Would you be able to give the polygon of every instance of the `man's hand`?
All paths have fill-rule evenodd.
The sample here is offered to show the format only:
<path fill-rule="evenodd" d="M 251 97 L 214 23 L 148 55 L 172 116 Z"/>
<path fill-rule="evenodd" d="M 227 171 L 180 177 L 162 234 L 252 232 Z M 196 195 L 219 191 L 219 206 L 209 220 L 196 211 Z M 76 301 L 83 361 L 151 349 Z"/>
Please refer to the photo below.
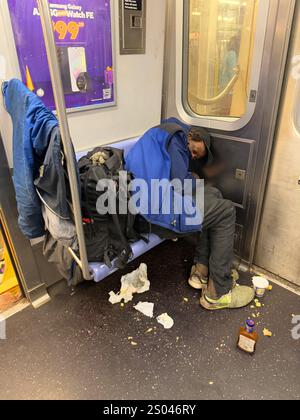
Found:
<path fill-rule="evenodd" d="M 199 175 L 194 172 L 192 172 L 192 176 L 196 179 L 200 179 Z"/>
<path fill-rule="evenodd" d="M 225 169 L 226 168 L 224 163 L 217 163 L 219 164 L 214 164 L 210 166 L 204 167 L 203 170 L 204 173 L 206 178 L 209 179 L 219 176 Z"/>

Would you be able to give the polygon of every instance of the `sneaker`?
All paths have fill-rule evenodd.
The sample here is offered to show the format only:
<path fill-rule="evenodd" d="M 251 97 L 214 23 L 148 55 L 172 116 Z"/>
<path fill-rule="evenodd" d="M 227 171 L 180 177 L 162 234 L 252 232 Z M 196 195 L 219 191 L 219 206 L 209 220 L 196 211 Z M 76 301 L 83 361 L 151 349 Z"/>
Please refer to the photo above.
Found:
<path fill-rule="evenodd" d="M 204 265 L 197 264 L 192 267 L 191 275 L 188 281 L 189 285 L 193 288 L 197 290 L 202 290 L 206 288 L 207 288 L 208 282 L 208 277 L 203 273 L 206 272 L 207 274 L 208 270 Z"/>
<path fill-rule="evenodd" d="M 204 292 L 200 300 L 200 305 L 207 310 L 214 311 L 214 310 L 231 309 L 237 309 L 242 308 L 247 306 L 254 300 L 255 296 L 255 292 L 253 288 L 244 286 L 236 287 L 231 291 L 227 294 L 216 300 L 209 298 Z"/>
<path fill-rule="evenodd" d="M 208 277 L 203 274 L 203 272 L 208 272 L 208 268 L 202 265 L 198 264 L 192 267 L 191 276 L 188 282 L 191 287 L 197 290 L 202 290 L 207 287 L 208 283 Z M 235 288 L 239 279 L 239 274 L 236 270 L 232 270 L 231 275 L 233 282 L 233 288 Z"/>
<path fill-rule="evenodd" d="M 234 284 L 235 286 L 240 278 L 239 272 L 235 269 L 232 269 L 231 274 L 231 276 Z"/>

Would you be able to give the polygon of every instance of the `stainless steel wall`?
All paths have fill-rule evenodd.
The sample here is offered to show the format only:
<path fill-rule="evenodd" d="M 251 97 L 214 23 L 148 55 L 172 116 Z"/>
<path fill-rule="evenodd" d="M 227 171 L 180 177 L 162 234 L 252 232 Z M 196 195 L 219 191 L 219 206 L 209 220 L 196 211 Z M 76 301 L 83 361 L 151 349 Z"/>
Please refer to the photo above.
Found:
<path fill-rule="evenodd" d="M 300 128 L 299 124 L 300 104 L 300 6 L 298 1 L 293 27 L 294 31 L 290 47 L 289 62 L 286 72 L 286 82 L 283 94 L 275 146 L 268 185 L 255 260 L 257 265 L 296 284 L 300 285 L 300 159 Z"/>

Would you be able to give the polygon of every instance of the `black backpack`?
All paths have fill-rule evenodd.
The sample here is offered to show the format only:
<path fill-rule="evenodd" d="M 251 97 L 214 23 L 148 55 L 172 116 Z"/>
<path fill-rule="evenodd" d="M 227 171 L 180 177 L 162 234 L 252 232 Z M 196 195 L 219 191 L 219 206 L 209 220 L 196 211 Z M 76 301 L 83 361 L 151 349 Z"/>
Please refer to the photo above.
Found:
<path fill-rule="evenodd" d="M 88 257 L 90 262 L 104 262 L 108 267 L 112 267 L 112 261 L 117 258 L 116 262 L 117 268 L 124 268 L 128 261 L 132 256 L 132 249 L 128 241 L 136 241 L 139 238 L 134 229 L 135 215 L 131 214 L 128 210 L 126 215 L 122 215 L 118 214 L 119 206 L 119 172 L 124 170 L 124 156 L 122 150 L 109 147 L 98 147 L 79 160 L 79 165 L 82 199 L 82 207 L 84 222 L 84 227 Z M 115 182 L 117 194 L 117 215 L 110 211 L 104 215 L 100 215 L 97 210 L 97 200 L 108 190 L 101 192 L 97 192 L 97 185 L 100 180 L 111 180 Z M 127 183 L 130 183 L 132 179 L 131 174 L 128 174 Z M 129 198 L 126 193 L 126 204 L 128 209 L 128 204 Z"/>

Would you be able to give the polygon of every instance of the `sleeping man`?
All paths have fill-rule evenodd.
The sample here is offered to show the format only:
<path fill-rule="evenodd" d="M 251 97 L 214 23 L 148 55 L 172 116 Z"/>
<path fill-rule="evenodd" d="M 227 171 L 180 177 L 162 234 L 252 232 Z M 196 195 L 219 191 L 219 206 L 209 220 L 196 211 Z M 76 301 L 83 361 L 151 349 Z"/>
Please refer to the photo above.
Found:
<path fill-rule="evenodd" d="M 204 190 L 204 219 L 202 224 L 199 228 L 199 237 L 196 249 L 194 263 L 189 281 L 190 286 L 203 292 L 200 301 L 202 307 L 208 310 L 215 310 L 241 308 L 250 304 L 255 296 L 253 288 L 242 286 L 236 288 L 232 278 L 231 271 L 234 254 L 234 243 L 236 216 L 235 206 L 232 202 L 223 198 L 220 191 L 206 183 Z M 126 159 L 127 170 L 131 171 L 135 177 L 148 180 L 152 178 L 162 179 L 164 171 L 160 168 L 164 168 L 170 180 L 204 179 L 210 179 L 217 175 L 220 170 L 220 165 L 215 162 L 211 146 L 211 137 L 206 130 L 196 127 L 186 130 L 175 122 L 169 121 L 147 132 L 128 155 Z M 157 223 L 168 228 L 173 229 L 171 225 L 163 224 L 167 220 L 165 215 L 160 217 L 147 214 L 143 216 L 151 223 Z"/>

